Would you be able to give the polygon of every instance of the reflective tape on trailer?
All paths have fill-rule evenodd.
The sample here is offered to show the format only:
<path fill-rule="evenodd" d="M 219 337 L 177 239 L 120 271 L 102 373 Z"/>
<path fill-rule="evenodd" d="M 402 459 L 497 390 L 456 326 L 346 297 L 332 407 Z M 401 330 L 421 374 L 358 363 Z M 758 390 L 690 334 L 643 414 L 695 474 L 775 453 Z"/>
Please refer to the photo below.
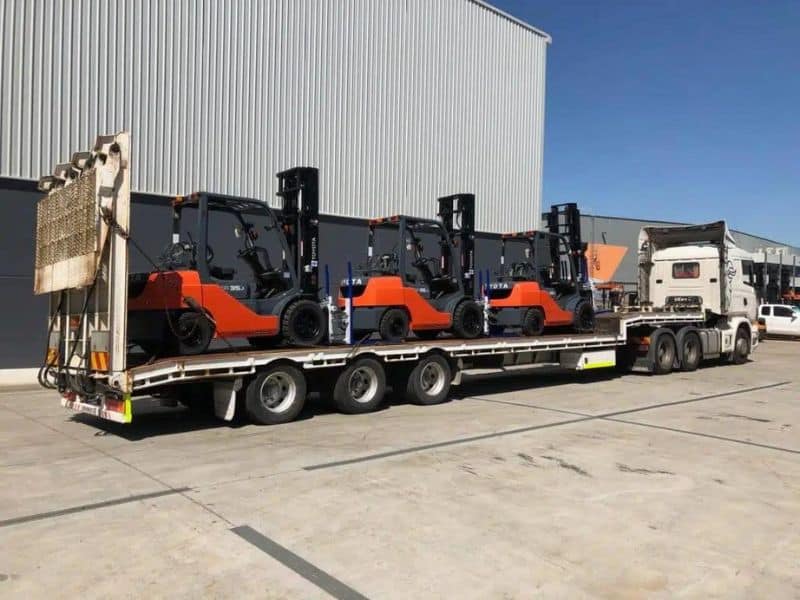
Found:
<path fill-rule="evenodd" d="M 119 423 L 128 424 L 132 422 L 132 407 L 130 395 L 126 395 L 122 400 L 114 398 L 104 398 L 100 404 L 86 402 L 77 397 L 62 397 L 61 404 L 64 407 L 74 411 L 91 415 Z"/>

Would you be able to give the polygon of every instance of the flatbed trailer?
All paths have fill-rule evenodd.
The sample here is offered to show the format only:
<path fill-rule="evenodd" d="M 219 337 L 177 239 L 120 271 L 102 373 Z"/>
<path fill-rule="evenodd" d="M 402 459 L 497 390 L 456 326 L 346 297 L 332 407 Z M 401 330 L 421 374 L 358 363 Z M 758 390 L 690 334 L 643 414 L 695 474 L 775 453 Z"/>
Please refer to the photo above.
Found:
<path fill-rule="evenodd" d="M 343 390 L 344 399 L 333 397 L 345 412 L 368 412 L 383 402 L 387 382 L 416 404 L 433 404 L 446 401 L 451 385 L 459 385 L 463 375 L 503 371 L 517 366 L 556 366 L 566 370 L 617 369 L 624 371 L 637 370 L 662 374 L 686 367 L 677 345 L 668 366 L 658 354 L 657 336 L 667 336 L 676 341 L 690 331 L 700 332 L 703 345 L 701 360 L 726 356 L 735 363 L 732 351 L 733 332 L 705 328 L 702 313 L 621 312 L 598 316 L 598 333 L 554 335 L 535 337 L 500 337 L 471 340 L 450 339 L 407 341 L 399 344 L 365 343 L 358 346 L 324 346 L 300 349 L 284 348 L 266 351 L 245 349 L 161 359 L 129 367 L 113 386 L 121 393 L 89 398 L 70 392 L 61 399 L 64 407 L 117 422 L 131 423 L 138 399 L 160 396 L 173 403 L 177 397 L 184 404 L 212 399 L 216 415 L 230 421 L 242 405 L 253 419 L 264 424 L 291 421 L 301 410 L 310 391 Z M 289 384 L 275 389 L 271 398 L 263 389 L 269 378 Z M 756 330 L 751 349 L 759 344 Z"/>
<path fill-rule="evenodd" d="M 215 414 L 230 421 L 241 407 L 252 421 L 263 424 L 287 423 L 298 416 L 310 391 L 329 393 L 338 409 L 348 414 L 374 411 L 383 401 L 388 386 L 411 402 L 427 405 L 447 401 L 451 385 L 461 383 L 461 376 L 530 365 L 549 365 L 571 370 L 605 369 L 642 370 L 664 375 L 675 369 L 694 371 L 703 360 L 721 358 L 737 363 L 744 362 L 758 342 L 758 333 L 745 314 L 713 315 L 680 302 L 671 310 L 634 309 L 598 315 L 593 334 L 562 333 L 535 337 L 484 337 L 470 340 L 442 337 L 437 339 L 328 345 L 310 348 L 240 349 L 230 345 L 225 352 L 151 359 L 132 352 L 127 333 L 129 244 L 136 242 L 129 229 L 130 195 L 130 137 L 126 132 L 98 138 L 92 152 L 79 153 L 40 181 L 40 189 L 48 193 L 37 205 L 35 293 L 50 294 L 50 311 L 47 357 L 39 376 L 41 385 L 60 391 L 63 407 L 122 423 L 132 423 L 136 405 L 143 399 L 155 397 L 188 405 L 213 401 Z M 332 322 L 337 306 L 329 296 L 326 306 Z"/>

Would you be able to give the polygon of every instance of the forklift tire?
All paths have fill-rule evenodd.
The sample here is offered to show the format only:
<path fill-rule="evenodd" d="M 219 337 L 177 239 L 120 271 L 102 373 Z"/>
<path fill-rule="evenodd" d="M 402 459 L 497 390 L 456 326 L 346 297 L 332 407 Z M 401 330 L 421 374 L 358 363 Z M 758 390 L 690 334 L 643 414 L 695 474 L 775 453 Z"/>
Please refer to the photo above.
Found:
<path fill-rule="evenodd" d="M 409 330 L 409 318 L 407 314 L 403 309 L 397 308 L 389 308 L 382 314 L 379 324 L 379 333 L 382 340 L 390 342 L 398 342 L 402 341 L 408 336 Z"/>
<path fill-rule="evenodd" d="M 183 313 L 179 316 L 175 325 L 175 330 L 177 346 L 177 353 L 180 355 L 194 355 L 201 354 L 207 350 L 214 336 L 214 327 L 211 321 L 203 314 L 191 311 Z"/>
<path fill-rule="evenodd" d="M 245 396 L 245 408 L 248 415 L 253 422 L 264 425 L 282 424 L 293 421 L 300 413 L 305 403 L 306 397 L 306 380 L 301 371 L 294 366 L 280 364 L 269 367 L 253 378 L 247 386 Z"/>
<path fill-rule="evenodd" d="M 447 399 L 452 379 L 452 370 L 448 361 L 442 356 L 438 354 L 430 354 L 421 358 L 411 371 L 405 384 L 405 394 L 406 400 L 414 404 L 423 405 L 432 405 L 442 403 Z"/>
<path fill-rule="evenodd" d="M 584 300 L 578 303 L 574 312 L 574 329 L 579 333 L 592 333 L 594 330 L 594 311 L 590 303 Z"/>
<path fill-rule="evenodd" d="M 288 344 L 295 346 L 315 346 L 321 343 L 325 334 L 326 325 L 325 314 L 317 302 L 307 299 L 300 299 L 291 303 L 284 312 L 281 324 L 281 334 Z"/>
<path fill-rule="evenodd" d="M 538 308 L 531 308 L 526 311 L 523 317 L 521 328 L 523 335 L 528 336 L 540 336 L 544 332 L 545 324 L 545 316 L 542 310 Z"/>
<path fill-rule="evenodd" d="M 474 339 L 479 337 L 483 332 L 483 312 L 480 306 L 474 300 L 465 300 L 458 305 L 453 313 L 453 323 L 452 328 L 453 332 L 457 337 L 465 339 Z"/>
<path fill-rule="evenodd" d="M 372 358 L 361 358 L 354 361 L 345 369 L 341 372 L 334 385 L 333 400 L 338 410 L 346 414 L 358 414 L 371 412 L 378 408 L 384 398 L 386 386 L 386 379 L 384 369 L 380 362 Z"/>

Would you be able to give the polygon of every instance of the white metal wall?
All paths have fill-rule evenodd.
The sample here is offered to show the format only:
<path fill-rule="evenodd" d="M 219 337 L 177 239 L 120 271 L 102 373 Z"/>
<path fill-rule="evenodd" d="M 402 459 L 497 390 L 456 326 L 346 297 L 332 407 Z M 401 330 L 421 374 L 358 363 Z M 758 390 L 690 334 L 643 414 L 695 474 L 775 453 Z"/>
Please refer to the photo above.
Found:
<path fill-rule="evenodd" d="M 323 213 L 367 217 L 402 212 L 423 216 L 434 215 L 436 195 L 471 191 L 478 195 L 478 229 L 488 231 L 517 230 L 537 225 L 540 210 L 547 36 L 472 0 L 0 0 L 0 176 L 34 179 L 94 140 L 95 135 L 128 128 L 132 134 L 134 191 L 175 194 L 199 189 L 273 199 L 275 171 L 299 164 L 320 167 Z"/>

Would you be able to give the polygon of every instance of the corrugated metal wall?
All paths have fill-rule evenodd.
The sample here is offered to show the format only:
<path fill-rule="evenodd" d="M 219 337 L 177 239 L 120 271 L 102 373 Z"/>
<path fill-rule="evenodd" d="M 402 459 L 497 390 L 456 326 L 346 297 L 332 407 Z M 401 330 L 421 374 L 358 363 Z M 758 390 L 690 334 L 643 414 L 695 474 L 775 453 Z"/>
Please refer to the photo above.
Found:
<path fill-rule="evenodd" d="M 275 171 L 300 163 L 321 168 L 323 212 L 366 217 L 399 212 L 432 216 L 436 195 L 473 190 L 479 197 L 478 229 L 500 231 L 534 226 L 540 212 L 547 37 L 470 0 L 107 0 L 0 0 L 0 176 L 37 179 L 74 151 L 85 149 L 97 134 L 129 128 L 133 139 L 133 190 L 173 195 L 199 189 L 273 199 Z"/>

